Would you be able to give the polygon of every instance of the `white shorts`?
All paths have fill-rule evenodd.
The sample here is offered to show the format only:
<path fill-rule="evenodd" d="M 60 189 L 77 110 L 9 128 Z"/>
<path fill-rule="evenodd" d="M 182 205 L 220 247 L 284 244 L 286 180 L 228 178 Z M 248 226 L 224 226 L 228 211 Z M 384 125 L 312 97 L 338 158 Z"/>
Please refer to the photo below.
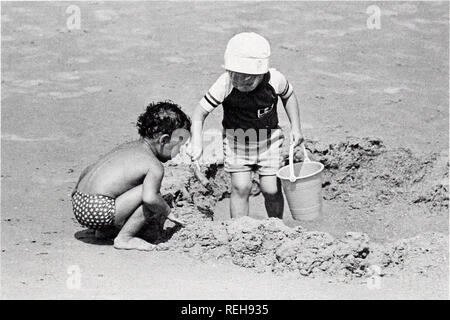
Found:
<path fill-rule="evenodd" d="M 281 129 L 273 129 L 270 138 L 260 141 L 255 140 L 242 142 L 232 135 L 224 134 L 223 144 L 224 158 L 224 170 L 229 173 L 240 172 L 254 171 L 261 175 L 275 175 L 281 166 L 282 162 L 281 148 L 284 140 L 284 136 Z"/>

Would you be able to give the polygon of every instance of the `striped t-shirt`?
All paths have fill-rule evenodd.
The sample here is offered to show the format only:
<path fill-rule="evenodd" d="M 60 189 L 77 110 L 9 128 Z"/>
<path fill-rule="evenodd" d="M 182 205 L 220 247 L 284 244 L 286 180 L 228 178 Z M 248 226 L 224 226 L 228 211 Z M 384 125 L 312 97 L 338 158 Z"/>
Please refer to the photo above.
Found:
<path fill-rule="evenodd" d="M 205 96 L 201 99 L 200 104 L 207 112 L 211 112 L 221 104 L 223 105 L 224 115 L 222 124 L 225 129 L 241 129 L 246 130 L 251 128 L 256 129 L 274 129 L 278 128 L 278 117 L 276 109 L 279 96 L 282 99 L 287 99 L 293 94 L 293 88 L 286 79 L 284 75 L 272 67 L 264 76 L 260 84 L 252 92 L 241 92 L 232 86 L 230 76 L 228 72 L 223 73 L 210 88 Z"/>

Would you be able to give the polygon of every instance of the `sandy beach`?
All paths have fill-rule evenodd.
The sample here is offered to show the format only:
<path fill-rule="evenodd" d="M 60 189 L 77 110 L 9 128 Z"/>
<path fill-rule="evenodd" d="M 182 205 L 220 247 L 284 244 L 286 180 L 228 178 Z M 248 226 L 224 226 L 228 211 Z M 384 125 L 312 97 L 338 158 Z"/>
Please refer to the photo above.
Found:
<path fill-rule="evenodd" d="M 366 26 L 368 2 L 264 2 L 260 3 L 224 2 L 79 2 L 81 29 L 69 30 L 66 23 L 68 2 L 1 2 L 1 298 L 9 299 L 448 299 L 448 264 L 449 30 L 449 4 L 445 2 L 380 2 L 382 28 L 370 31 Z M 231 36 L 246 29 L 258 32 L 269 39 L 272 47 L 271 64 L 286 75 L 299 98 L 302 124 L 308 147 L 315 159 L 325 164 L 323 215 L 313 222 L 294 221 L 286 204 L 283 222 L 290 230 L 275 224 L 273 234 L 284 234 L 271 250 L 246 252 L 237 245 L 248 240 L 236 221 L 229 221 L 229 201 L 225 184 L 217 181 L 222 199 L 190 184 L 191 197 L 180 198 L 180 190 L 193 178 L 188 166 L 167 164 L 163 193 L 173 194 L 173 207 L 186 215 L 192 225 L 175 233 L 162 249 L 149 252 L 118 251 L 113 248 L 110 241 L 98 241 L 74 219 L 69 195 L 83 169 L 121 142 L 137 138 L 136 119 L 150 101 L 170 99 L 180 104 L 189 115 L 220 73 L 225 45 Z M 307 242 L 330 235 L 327 257 L 319 247 L 313 254 L 334 263 L 303 275 L 290 270 L 279 249 L 287 239 Z M 339 248 L 350 253 L 366 250 L 379 253 L 383 276 L 376 278 L 377 286 L 370 285 L 365 256 L 355 258 L 362 271 L 348 270 L 347 261 L 335 253 Z M 243 221 L 252 232 L 269 227 L 261 195 L 252 196 L 250 215 L 256 222 Z M 223 258 L 213 255 L 209 246 L 185 246 L 186 241 L 197 241 L 208 228 L 228 235 L 213 251 L 224 250 Z M 207 118 L 206 128 L 219 128 L 223 111 L 217 110 Z M 205 218 L 198 209 L 209 195 L 215 200 L 208 202 L 214 218 Z M 252 255 L 268 257 L 264 269 L 248 257 Z M 289 123 L 283 109 L 279 107 L 280 125 L 285 128 Z"/>

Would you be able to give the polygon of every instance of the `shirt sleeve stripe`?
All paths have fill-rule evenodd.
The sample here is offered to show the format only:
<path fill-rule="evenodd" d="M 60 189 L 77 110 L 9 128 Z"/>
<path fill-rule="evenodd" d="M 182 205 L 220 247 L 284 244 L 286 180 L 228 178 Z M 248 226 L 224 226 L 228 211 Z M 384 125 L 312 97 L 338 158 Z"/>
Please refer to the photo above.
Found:
<path fill-rule="evenodd" d="M 212 102 L 208 96 L 209 95 L 205 95 L 204 97 L 207 102 L 214 108 L 218 106 L 218 104 L 217 104 L 213 102 Z"/>
<path fill-rule="evenodd" d="M 209 91 L 207 94 L 207 95 L 210 99 L 211 100 L 216 104 L 216 106 L 220 104 L 222 103 L 215 98 L 214 99 L 214 95 L 213 97 Z"/>
<path fill-rule="evenodd" d="M 289 99 L 293 92 L 293 90 L 291 90 L 291 92 L 286 96 L 281 96 L 282 99 L 285 100 Z"/>
<path fill-rule="evenodd" d="M 208 112 L 208 113 L 213 111 L 214 109 L 214 107 L 204 98 L 202 98 L 200 102 L 201 107 L 206 111 Z"/>
<path fill-rule="evenodd" d="M 286 82 L 286 84 L 285 88 L 281 94 L 281 96 L 284 96 L 289 90 L 289 82 Z"/>

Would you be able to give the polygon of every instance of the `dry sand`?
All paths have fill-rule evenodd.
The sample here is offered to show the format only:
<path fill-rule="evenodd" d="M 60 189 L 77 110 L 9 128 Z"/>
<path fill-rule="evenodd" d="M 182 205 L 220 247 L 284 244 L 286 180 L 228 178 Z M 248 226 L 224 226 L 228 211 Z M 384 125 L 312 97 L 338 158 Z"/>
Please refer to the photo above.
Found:
<path fill-rule="evenodd" d="M 81 30 L 66 30 L 66 3 L 2 3 L 2 84 L 1 293 L 3 298 L 76 298 L 230 299 L 423 298 L 448 298 L 448 3 L 382 3 L 382 30 L 366 29 L 366 3 L 240 3 L 132 3 L 81 3 Z M 135 119 L 149 101 L 170 98 L 190 111 L 219 74 L 224 47 L 229 37 L 245 28 L 260 32 L 270 39 L 273 49 L 273 65 L 288 76 L 300 98 L 303 127 L 313 156 L 325 164 L 324 212 L 320 220 L 304 223 L 292 220 L 286 208 L 284 222 L 290 229 L 266 218 L 260 195 L 251 198 L 251 219 L 227 221 L 228 207 L 225 184 L 217 180 L 216 192 L 226 198 L 218 203 L 194 183 L 188 168 L 168 165 L 164 192 L 172 195 L 172 204 L 193 223 L 171 235 L 169 223 L 162 235 L 172 238 L 151 253 L 114 251 L 109 241 L 99 242 L 74 221 L 68 195 L 82 169 L 112 147 L 136 136 Z M 66 285 L 72 265 L 81 270 L 81 287 L 75 290 Z M 380 287 L 366 285 L 375 264 L 381 268 Z M 209 128 L 218 126 L 222 112 L 216 112 L 206 121 Z M 180 190 L 187 180 L 194 196 L 186 200 Z M 286 115 L 280 110 L 281 125 L 287 125 Z M 214 236 L 202 237 L 210 229 Z"/>

